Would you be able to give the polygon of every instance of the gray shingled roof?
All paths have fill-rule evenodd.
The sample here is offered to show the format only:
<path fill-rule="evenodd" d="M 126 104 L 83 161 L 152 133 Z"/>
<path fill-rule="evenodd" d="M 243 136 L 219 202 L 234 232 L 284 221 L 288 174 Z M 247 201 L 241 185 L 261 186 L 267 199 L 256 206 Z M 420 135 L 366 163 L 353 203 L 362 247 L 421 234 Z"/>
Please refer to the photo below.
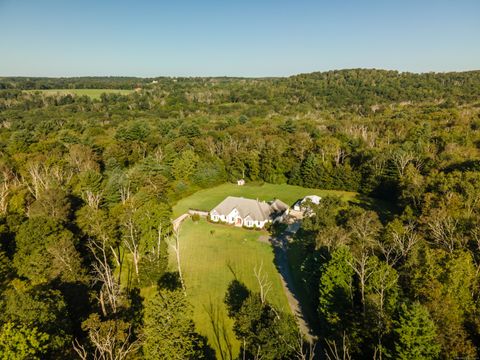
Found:
<path fill-rule="evenodd" d="M 265 202 L 261 202 L 257 200 L 250 199 L 230 196 L 226 198 L 211 211 L 215 211 L 221 215 L 228 215 L 235 207 L 242 218 L 244 218 L 249 215 L 255 221 L 264 221 L 269 219 L 272 212 L 275 212 L 269 204 Z"/>
<path fill-rule="evenodd" d="M 270 203 L 272 211 L 272 212 L 277 213 L 282 213 L 288 209 L 289 207 L 287 204 L 282 201 L 278 199 L 276 199 Z"/>

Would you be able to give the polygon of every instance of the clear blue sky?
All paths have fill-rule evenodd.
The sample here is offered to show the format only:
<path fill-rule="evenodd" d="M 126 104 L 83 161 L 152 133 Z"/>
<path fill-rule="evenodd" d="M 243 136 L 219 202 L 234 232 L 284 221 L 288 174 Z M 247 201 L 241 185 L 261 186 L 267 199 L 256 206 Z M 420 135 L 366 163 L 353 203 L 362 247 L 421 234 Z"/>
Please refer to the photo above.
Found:
<path fill-rule="evenodd" d="M 312 0 L 172 0 L 168 1 L 78 0 L 0 0 L 0 76 L 16 75 L 33 76 L 127 75 L 132 76 L 281 76 L 306 72 L 358 67 L 392 69 L 417 72 L 434 71 L 454 71 L 480 69 L 480 0 L 385 0 L 381 1 L 349 0 L 316 1 Z"/>

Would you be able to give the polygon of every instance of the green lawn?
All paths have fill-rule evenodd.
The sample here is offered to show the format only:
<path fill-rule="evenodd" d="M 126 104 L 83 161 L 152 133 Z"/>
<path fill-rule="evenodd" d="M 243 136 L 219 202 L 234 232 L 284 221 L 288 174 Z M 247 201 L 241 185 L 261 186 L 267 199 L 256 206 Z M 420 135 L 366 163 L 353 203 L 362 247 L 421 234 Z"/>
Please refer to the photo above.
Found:
<path fill-rule="evenodd" d="M 38 91 L 48 95 L 71 94 L 80 96 L 85 95 L 90 97 L 94 99 L 99 99 L 102 93 L 115 93 L 123 95 L 127 95 L 134 91 L 133 90 L 117 89 L 49 89 L 45 90 L 29 90 L 25 92 L 36 92 Z"/>
<path fill-rule="evenodd" d="M 261 185 L 248 183 L 244 186 L 239 186 L 235 184 L 227 183 L 213 188 L 201 190 L 192 195 L 180 200 L 173 208 L 173 216 L 175 218 L 184 213 L 190 209 L 204 210 L 209 211 L 222 201 L 226 196 L 235 196 L 256 199 L 268 201 L 277 198 L 289 205 L 292 206 L 295 201 L 307 195 L 317 195 L 321 196 L 334 195 L 339 196 L 345 201 L 353 200 L 357 194 L 353 192 L 304 188 L 299 186 L 283 184 L 273 184 L 265 183 Z"/>
<path fill-rule="evenodd" d="M 225 306 L 223 302 L 228 284 L 235 278 L 229 268 L 233 270 L 237 278 L 242 281 L 252 290 L 258 291 L 258 286 L 254 274 L 254 268 L 260 266 L 263 262 L 263 268 L 272 284 L 272 288 L 268 300 L 284 311 L 290 312 L 286 296 L 282 287 L 279 275 L 274 264 L 274 257 L 273 250 L 270 244 L 258 241 L 259 237 L 268 235 L 267 232 L 251 230 L 224 225 L 209 223 L 203 219 L 196 223 L 187 218 L 181 226 L 180 233 L 181 264 L 187 289 L 187 297 L 194 307 L 194 320 L 200 333 L 207 336 L 211 345 L 217 350 L 214 333 L 207 310 L 211 303 L 218 312 L 220 323 L 224 322 L 228 341 L 232 344 L 234 356 L 238 355 L 240 344 L 235 338 L 232 328 L 233 322 L 227 315 Z M 175 258 L 171 251 L 170 265 L 173 271 L 176 266 Z"/>

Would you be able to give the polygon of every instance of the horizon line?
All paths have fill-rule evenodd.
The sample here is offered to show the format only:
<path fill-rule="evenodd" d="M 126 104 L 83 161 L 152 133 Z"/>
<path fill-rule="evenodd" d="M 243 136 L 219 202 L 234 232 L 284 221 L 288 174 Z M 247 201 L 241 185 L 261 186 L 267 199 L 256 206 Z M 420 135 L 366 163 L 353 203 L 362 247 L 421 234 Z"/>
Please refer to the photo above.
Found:
<path fill-rule="evenodd" d="M 437 71 L 433 70 L 429 71 L 420 71 L 402 70 L 385 68 L 371 67 L 356 67 L 352 68 L 340 68 L 325 70 L 317 70 L 293 73 L 286 75 L 260 75 L 256 76 L 252 75 L 155 75 L 151 76 L 129 75 L 114 75 L 110 74 L 100 75 L 46 75 L 0 75 L 0 78 L 34 78 L 57 79 L 90 78 L 119 78 L 142 79 L 174 79 L 179 78 L 183 79 L 190 78 L 209 78 L 252 79 L 264 79 L 287 78 L 295 76 L 312 74 L 317 73 L 324 73 L 359 70 L 370 70 L 394 72 L 401 74 L 415 74 L 419 75 L 426 74 L 438 74 L 459 73 L 463 73 L 480 71 L 480 67 L 471 69 L 453 70 Z"/>

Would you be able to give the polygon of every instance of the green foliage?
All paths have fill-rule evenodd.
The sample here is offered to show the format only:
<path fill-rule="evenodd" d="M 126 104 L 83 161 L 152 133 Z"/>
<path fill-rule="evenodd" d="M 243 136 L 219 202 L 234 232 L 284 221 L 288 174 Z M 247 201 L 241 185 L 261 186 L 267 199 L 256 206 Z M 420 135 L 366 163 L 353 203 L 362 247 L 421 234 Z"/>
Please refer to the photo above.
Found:
<path fill-rule="evenodd" d="M 98 194 L 102 189 L 102 174 L 95 171 L 89 170 L 79 174 L 79 180 L 78 184 L 79 194 L 81 194 L 85 191 L 91 191 Z"/>
<path fill-rule="evenodd" d="M 3 251 L 0 250 L 0 295 L 4 289 L 13 276 L 13 272 L 11 266 L 11 262 Z"/>
<path fill-rule="evenodd" d="M 191 150 L 186 150 L 180 155 L 182 156 L 175 161 L 172 166 L 172 174 L 176 180 L 186 180 L 190 178 L 195 172 L 199 159 L 199 157 Z"/>
<path fill-rule="evenodd" d="M 220 161 L 216 160 L 207 161 L 198 163 L 195 173 L 191 176 L 194 183 L 202 187 L 210 187 L 217 184 L 225 182 L 227 176 L 223 165 Z"/>
<path fill-rule="evenodd" d="M 241 351 L 245 353 L 248 358 L 256 356 L 260 356 L 266 359 L 290 359 L 295 353 L 299 336 L 296 324 L 293 316 L 280 312 L 268 303 L 262 303 L 259 294 L 250 294 L 243 302 L 239 311 L 235 313 L 232 307 L 235 321 L 234 326 L 236 337 L 244 343 Z"/>
<path fill-rule="evenodd" d="M 115 136 L 118 140 L 125 141 L 141 141 L 145 140 L 148 135 L 150 131 L 148 125 L 143 122 L 135 122 L 127 127 L 123 126 L 119 127 Z"/>
<path fill-rule="evenodd" d="M 323 331 L 326 335 L 330 334 L 335 335 L 340 337 L 349 326 L 351 324 L 353 307 L 353 279 L 354 271 L 349 264 L 353 262 L 353 257 L 347 247 L 340 247 L 332 252 L 330 260 L 323 265 L 320 271 L 321 274 L 319 284 L 320 297 L 318 311 L 322 324 Z"/>
<path fill-rule="evenodd" d="M 51 218 L 56 220 L 60 222 L 65 222 L 69 219 L 71 205 L 68 198 L 66 193 L 61 189 L 49 189 L 44 191 L 38 199 L 31 205 L 30 210 L 30 216 L 39 216 Z"/>
<path fill-rule="evenodd" d="M 35 327 L 32 328 L 28 326 L 19 326 L 7 321 L 0 329 L 0 359 L 5 360 L 41 359 L 48 347 L 49 335 L 40 331 Z"/>
<path fill-rule="evenodd" d="M 476 281 L 475 270 L 470 255 L 465 252 L 457 252 L 449 254 L 441 250 L 422 248 L 419 252 L 411 270 L 411 282 L 415 297 L 421 300 L 429 310 L 432 318 L 438 326 L 437 332 L 439 342 L 446 357 L 472 357 L 475 351 L 465 329 L 462 324 L 470 319 L 474 310 L 472 295 L 476 293 L 475 287 Z"/>
<path fill-rule="evenodd" d="M 200 215 L 197 213 L 193 214 L 191 217 L 192 221 L 197 222 L 200 220 Z"/>
<path fill-rule="evenodd" d="M 3 294 L 2 311 L 0 318 L 0 322 L 17 324 L 14 326 L 21 333 L 23 329 L 38 330 L 37 336 L 41 346 L 42 351 L 46 351 L 50 354 L 54 354 L 61 357 L 69 353 L 71 341 L 71 325 L 67 309 L 67 304 L 59 291 L 39 288 L 28 288 L 24 284 L 18 283 L 16 285 L 19 289 L 8 288 Z M 42 341 L 44 340 L 48 334 L 48 342 Z M 29 336 L 28 332 L 24 334 Z"/>
<path fill-rule="evenodd" d="M 95 313 L 89 316 L 82 324 L 82 329 L 87 332 L 94 353 L 101 358 L 124 358 L 135 353 L 138 348 L 137 344 L 133 338 L 131 329 L 131 325 L 127 322 L 120 319 L 101 319 L 99 315 Z"/>
<path fill-rule="evenodd" d="M 145 310 L 144 326 L 145 339 L 143 348 L 145 356 L 149 359 L 198 359 L 205 358 L 202 349 L 204 346 L 203 341 L 199 335 L 195 332 L 194 324 L 192 320 L 192 309 L 185 296 L 181 291 L 162 290 L 153 297 L 147 304 Z"/>
<path fill-rule="evenodd" d="M 408 360 L 417 359 L 434 359 L 438 358 L 441 348 L 437 341 L 436 334 L 436 327 L 429 314 L 428 310 L 423 306 L 418 303 L 414 303 L 408 306 L 404 304 L 402 305 L 401 312 L 395 331 L 396 338 L 395 347 L 396 358 Z"/>
<path fill-rule="evenodd" d="M 322 339 L 346 344 L 354 358 L 395 357 L 400 323 L 392 320 L 409 318 L 398 303 L 421 303 L 435 325 L 440 359 L 477 357 L 480 334 L 478 277 L 480 209 L 480 115 L 479 100 L 480 72 L 412 74 L 378 70 L 354 69 L 297 75 L 287 78 L 242 79 L 224 78 L 116 78 L 0 78 L 0 287 L 1 325 L 49 335 L 47 352 L 28 357 L 71 358 L 73 334 L 92 351 L 91 332 L 117 330 L 117 344 L 141 332 L 141 296 L 130 297 L 132 284 L 142 285 L 141 294 L 148 298 L 155 284 L 167 279 L 167 239 L 172 230 L 170 220 L 192 208 L 209 210 L 229 195 L 270 200 L 277 197 L 291 205 L 306 195 L 319 194 L 323 201 L 304 217 L 301 228 L 287 247 L 295 287 L 309 322 Z M 227 296 L 227 309 L 218 294 L 223 294 L 232 278 L 224 261 L 234 264 L 247 285 L 255 284 L 251 270 L 255 263 L 268 258 L 268 271 L 276 275 L 271 248 L 246 230 L 211 226 L 202 221 L 182 224 L 182 264 L 194 309 L 192 317 L 202 332 L 211 336 L 210 323 L 202 309 L 212 297 L 219 305 L 218 320 L 225 320 L 225 333 L 235 357 L 240 342 L 232 338 L 232 319 L 225 318 L 227 310 L 234 317 L 242 312 L 241 332 L 250 338 L 249 353 L 257 343 L 279 357 L 292 357 L 278 337 L 290 338 L 290 322 L 282 313 L 277 323 L 273 313 L 286 301 L 278 281 L 272 282 L 274 306 L 258 303 L 250 292 Z M 138 276 L 128 276 L 133 254 L 125 248 L 130 229 L 138 247 Z M 94 317 L 108 297 L 108 288 L 118 299 L 117 313 Z M 93 319 L 86 332 L 79 325 L 88 318 Z M 247 180 L 246 187 L 233 185 L 241 177 Z M 266 317 L 255 334 L 259 314 Z M 325 195 L 341 196 L 342 203 Z"/>
<path fill-rule="evenodd" d="M 64 228 L 51 218 L 39 217 L 33 217 L 21 225 L 16 236 L 16 252 L 13 259 L 13 263 L 19 275 L 26 277 L 35 283 L 43 283 L 54 279 L 58 277 L 65 281 L 74 281 L 81 280 L 84 274 L 81 263 L 81 259 L 75 247 L 75 239 L 72 233 L 68 230 Z"/>

